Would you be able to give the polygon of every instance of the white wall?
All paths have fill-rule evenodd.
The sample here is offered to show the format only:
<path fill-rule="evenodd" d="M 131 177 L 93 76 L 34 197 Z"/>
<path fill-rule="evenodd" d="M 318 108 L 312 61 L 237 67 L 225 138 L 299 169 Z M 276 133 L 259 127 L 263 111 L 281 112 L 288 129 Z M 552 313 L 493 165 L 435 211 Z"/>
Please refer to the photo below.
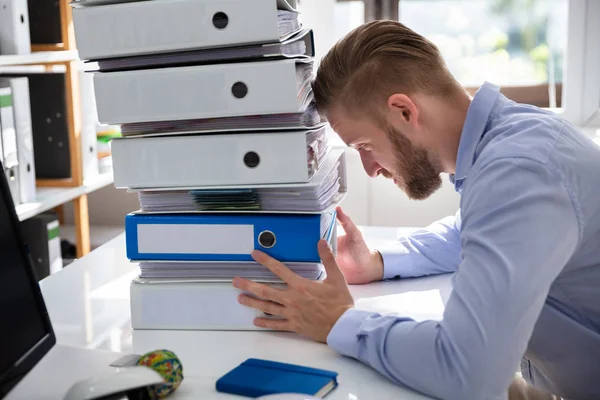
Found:
<path fill-rule="evenodd" d="M 373 179 L 367 176 L 362 166 L 358 152 L 349 148 L 346 152 L 348 165 L 349 192 L 342 206 L 357 224 L 366 225 L 389 226 L 424 226 L 434 221 L 455 213 L 459 207 L 459 196 L 454 190 L 453 186 L 449 181 L 447 175 L 443 176 L 443 187 L 428 199 L 423 201 L 410 200 L 393 182 L 382 177 Z"/>

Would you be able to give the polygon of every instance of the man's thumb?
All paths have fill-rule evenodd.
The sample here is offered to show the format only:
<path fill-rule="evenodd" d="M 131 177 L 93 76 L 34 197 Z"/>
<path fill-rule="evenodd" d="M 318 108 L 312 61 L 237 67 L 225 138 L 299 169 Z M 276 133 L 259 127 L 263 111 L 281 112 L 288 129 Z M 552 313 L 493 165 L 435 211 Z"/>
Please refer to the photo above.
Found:
<path fill-rule="evenodd" d="M 321 239 L 318 243 L 318 252 L 326 271 L 327 275 L 327 280 L 336 283 L 340 281 L 345 279 L 343 274 L 336 262 L 335 257 L 331 249 L 326 240 Z"/>

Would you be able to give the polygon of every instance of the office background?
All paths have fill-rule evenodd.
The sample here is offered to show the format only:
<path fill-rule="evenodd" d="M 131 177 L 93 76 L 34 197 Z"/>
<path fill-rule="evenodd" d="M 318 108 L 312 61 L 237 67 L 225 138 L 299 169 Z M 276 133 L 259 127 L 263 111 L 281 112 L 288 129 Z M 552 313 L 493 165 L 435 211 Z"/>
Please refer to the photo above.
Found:
<path fill-rule="evenodd" d="M 304 21 L 314 28 L 317 61 L 341 37 L 363 22 L 379 18 L 397 19 L 430 38 L 439 46 L 449 66 L 463 84 L 473 92 L 485 79 L 504 86 L 503 91 L 515 100 L 561 110 L 562 85 L 566 63 L 569 0 L 539 0 L 535 1 L 505 0 L 402 0 L 398 2 L 381 0 L 300 0 Z M 353 150 L 347 149 L 349 192 L 343 206 L 358 224 L 390 226 L 421 226 L 456 212 L 459 206 L 459 198 L 446 176 L 441 190 L 425 201 L 411 201 L 391 182 L 382 177 L 371 180 L 363 171 L 358 154 Z M 136 196 L 108 187 L 90 195 L 90 223 L 116 225 L 120 224 L 125 213 L 137 208 Z M 528 12 L 521 12 L 527 6 Z"/>
<path fill-rule="evenodd" d="M 361 23 L 376 19 L 396 19 L 423 34 L 438 45 L 451 70 L 469 91 L 473 92 L 486 80 L 502 86 L 505 94 L 514 100 L 552 109 L 568 118 L 596 138 L 600 105 L 600 49 L 595 43 L 600 34 L 600 2 L 591 0 L 299 0 L 303 21 L 314 29 L 317 61 L 335 42 Z M 370 179 L 363 170 L 358 153 L 346 148 L 348 167 L 348 194 L 343 204 L 345 210 L 359 225 L 400 226 L 423 226 L 457 211 L 460 199 L 445 175 L 443 187 L 426 201 L 411 201 L 391 182 L 383 178 Z M 123 230 L 124 215 L 139 208 L 137 194 L 116 189 L 110 184 L 87 194 L 91 250 Z M 77 235 L 74 225 L 78 210 L 76 202 L 66 202 L 62 210 L 61 237 L 75 244 Z M 331 139 L 343 145 L 331 131 Z"/>

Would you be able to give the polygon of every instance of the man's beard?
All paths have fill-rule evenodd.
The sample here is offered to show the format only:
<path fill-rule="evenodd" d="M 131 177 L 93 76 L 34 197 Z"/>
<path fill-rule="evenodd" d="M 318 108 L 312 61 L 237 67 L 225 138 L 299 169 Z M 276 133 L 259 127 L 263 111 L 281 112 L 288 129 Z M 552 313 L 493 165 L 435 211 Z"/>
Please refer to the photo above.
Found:
<path fill-rule="evenodd" d="M 397 172 L 397 176 L 395 176 L 388 171 L 382 171 L 381 174 L 388 179 L 396 179 L 396 183 L 407 195 L 410 199 L 419 200 L 424 200 L 430 196 L 441 187 L 442 181 L 439 173 L 429 158 L 426 150 L 422 148 L 414 146 L 404 135 L 390 126 L 387 129 L 388 136 L 392 144 L 393 150 L 396 160 L 395 168 Z"/>

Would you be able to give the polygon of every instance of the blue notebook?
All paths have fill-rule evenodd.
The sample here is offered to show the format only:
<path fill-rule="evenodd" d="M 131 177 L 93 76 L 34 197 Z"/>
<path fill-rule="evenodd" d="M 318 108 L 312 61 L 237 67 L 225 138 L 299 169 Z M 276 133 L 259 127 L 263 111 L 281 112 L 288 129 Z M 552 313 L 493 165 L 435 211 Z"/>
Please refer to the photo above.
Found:
<path fill-rule="evenodd" d="M 337 372 L 312 368 L 291 364 L 259 359 L 250 358 L 220 378 L 216 383 L 216 391 L 250 397 L 256 397 L 282 393 L 292 393 L 303 394 L 315 397 L 322 398 L 332 391 L 337 385 Z"/>

